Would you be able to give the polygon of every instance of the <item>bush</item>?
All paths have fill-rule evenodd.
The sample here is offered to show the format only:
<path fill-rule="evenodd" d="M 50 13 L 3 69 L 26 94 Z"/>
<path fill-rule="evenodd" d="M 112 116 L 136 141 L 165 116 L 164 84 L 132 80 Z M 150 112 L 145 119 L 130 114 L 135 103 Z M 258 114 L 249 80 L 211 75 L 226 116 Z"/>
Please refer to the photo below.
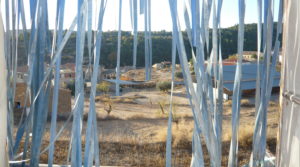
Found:
<path fill-rule="evenodd" d="M 194 62 L 192 58 L 189 60 L 190 67 L 189 68 L 191 72 L 194 71 Z"/>
<path fill-rule="evenodd" d="M 167 81 L 163 81 L 165 82 L 160 82 L 156 84 L 156 88 L 161 91 L 166 92 L 171 89 L 171 82 Z"/>
<path fill-rule="evenodd" d="M 259 57 L 255 54 L 252 54 L 251 57 L 253 59 L 257 59 Z"/>
<path fill-rule="evenodd" d="M 236 60 L 237 59 L 237 55 L 231 55 L 226 59 L 231 60 Z"/>
<path fill-rule="evenodd" d="M 109 84 L 111 83 L 106 82 L 102 82 L 99 84 L 97 84 L 97 91 L 99 91 L 105 93 L 105 94 L 109 92 L 109 89 L 111 85 Z"/>
<path fill-rule="evenodd" d="M 175 75 L 176 78 L 180 78 L 181 80 L 183 77 L 183 73 L 181 72 L 176 72 Z"/>

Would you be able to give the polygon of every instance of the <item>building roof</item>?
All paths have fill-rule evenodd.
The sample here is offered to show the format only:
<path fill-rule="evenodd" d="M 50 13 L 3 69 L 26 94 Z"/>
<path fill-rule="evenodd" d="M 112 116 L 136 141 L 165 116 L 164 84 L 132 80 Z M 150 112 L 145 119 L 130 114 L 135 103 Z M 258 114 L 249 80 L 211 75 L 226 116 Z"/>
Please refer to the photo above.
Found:
<path fill-rule="evenodd" d="M 28 71 L 28 66 L 26 65 L 22 65 L 24 66 L 18 66 L 17 68 L 17 72 L 22 73 L 27 73 Z M 45 63 L 44 64 L 44 71 L 45 71 L 49 68 L 49 64 Z"/>
<path fill-rule="evenodd" d="M 60 72 L 61 74 L 70 73 L 74 73 L 76 72 L 70 69 L 61 69 Z"/>
<path fill-rule="evenodd" d="M 255 63 L 246 63 L 242 65 L 242 70 L 241 89 L 244 90 L 251 90 L 256 88 L 257 67 L 257 64 Z M 223 83 L 224 88 L 230 91 L 233 91 L 234 81 L 235 77 L 236 65 L 229 65 L 227 66 L 223 66 L 223 71 L 224 85 Z M 273 87 L 279 87 L 280 85 L 280 72 L 276 71 L 275 70 L 274 76 Z M 261 66 L 261 74 L 262 72 L 262 64 Z"/>
<path fill-rule="evenodd" d="M 17 72 L 24 73 L 28 71 L 28 66 L 26 65 L 22 66 L 17 67 Z"/>
<path fill-rule="evenodd" d="M 76 66 L 76 64 L 74 63 L 68 63 L 61 65 L 61 69 L 69 69 L 74 71 Z"/>

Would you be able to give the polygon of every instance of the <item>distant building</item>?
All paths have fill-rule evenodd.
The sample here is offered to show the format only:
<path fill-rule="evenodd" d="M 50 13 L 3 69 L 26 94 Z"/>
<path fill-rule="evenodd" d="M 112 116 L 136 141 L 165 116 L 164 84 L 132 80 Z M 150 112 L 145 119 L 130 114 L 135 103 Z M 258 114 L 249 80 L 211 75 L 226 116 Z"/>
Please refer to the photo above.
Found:
<path fill-rule="evenodd" d="M 250 61 L 257 60 L 257 51 L 244 51 L 243 54 L 243 59 Z"/>
<path fill-rule="evenodd" d="M 25 83 L 27 82 L 28 74 L 28 66 L 26 65 L 22 66 L 17 67 L 17 76 L 16 83 Z M 48 64 L 44 63 L 44 71 L 46 74 L 47 69 L 48 71 L 49 66 Z"/>
<path fill-rule="evenodd" d="M 105 79 L 115 79 L 116 77 L 116 70 L 114 69 L 106 69 L 102 68 L 101 71 L 101 73 L 98 73 L 101 75 L 98 77 L 98 81 L 100 81 L 100 82 L 104 80 Z"/>
<path fill-rule="evenodd" d="M 242 73 L 241 86 L 241 90 L 249 95 L 253 95 L 255 94 L 256 86 L 257 68 L 257 64 L 255 63 L 246 63 L 242 64 Z M 226 65 L 228 66 L 223 66 L 223 79 L 224 95 L 224 99 L 230 99 L 232 94 L 233 94 L 234 82 L 235 77 L 236 65 Z M 280 86 L 280 72 L 276 71 L 275 70 L 273 84 L 272 88 L 279 88 Z"/>
<path fill-rule="evenodd" d="M 28 77 L 27 70 L 28 72 L 28 67 L 26 66 L 19 66 L 21 67 L 17 67 L 17 78 L 16 82 L 19 83 L 26 83 Z"/>
<path fill-rule="evenodd" d="M 27 85 L 24 83 L 17 83 L 16 85 L 15 102 L 15 111 L 17 112 L 27 107 L 30 107 L 31 101 L 30 103 L 29 98 L 28 96 L 27 103 L 28 104 L 25 104 L 25 100 L 26 94 Z M 59 91 L 58 108 L 58 112 L 71 112 L 71 91 L 66 89 L 60 89 Z M 52 109 L 52 96 L 53 88 L 51 88 L 50 92 L 48 108 L 49 110 L 50 113 Z"/>
<path fill-rule="evenodd" d="M 258 57 L 257 52 L 258 51 L 244 51 L 243 54 L 243 61 L 247 61 L 249 62 L 257 60 Z M 233 55 L 228 57 L 226 60 L 227 61 L 237 61 L 237 56 L 238 54 L 237 53 Z M 262 58 L 263 54 L 262 52 L 260 56 L 261 56 Z"/>
<path fill-rule="evenodd" d="M 164 66 L 160 63 L 155 63 L 157 64 L 152 65 L 152 69 L 153 68 L 157 70 L 164 68 L 162 67 Z"/>
<path fill-rule="evenodd" d="M 153 64 L 155 65 L 152 65 L 153 68 L 159 70 L 164 68 L 168 68 L 171 67 L 172 63 L 169 61 L 162 61 L 164 62 Z"/>
<path fill-rule="evenodd" d="M 69 83 L 72 82 L 74 82 L 75 78 L 75 71 L 73 71 L 69 69 L 61 69 L 60 72 L 60 83 L 61 87 L 63 87 Z"/>
<path fill-rule="evenodd" d="M 68 63 L 61 65 L 61 69 L 67 69 L 73 71 L 75 71 L 76 65 L 75 63 Z"/>

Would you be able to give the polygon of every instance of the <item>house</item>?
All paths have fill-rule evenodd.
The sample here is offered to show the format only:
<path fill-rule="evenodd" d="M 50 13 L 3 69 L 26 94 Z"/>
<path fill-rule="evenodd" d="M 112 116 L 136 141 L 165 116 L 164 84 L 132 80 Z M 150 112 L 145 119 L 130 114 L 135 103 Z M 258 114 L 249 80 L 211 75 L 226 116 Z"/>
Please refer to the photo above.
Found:
<path fill-rule="evenodd" d="M 244 51 L 243 54 L 243 59 L 250 61 L 256 60 L 257 58 L 257 51 Z"/>
<path fill-rule="evenodd" d="M 250 95 L 254 95 L 255 93 L 256 87 L 257 67 L 257 63 L 246 63 L 242 64 L 242 73 L 241 86 L 241 90 L 246 94 Z M 229 65 L 227 66 L 223 66 L 223 81 L 224 93 L 228 96 L 228 100 L 233 93 L 234 83 L 235 76 L 236 66 L 236 65 Z M 272 87 L 276 89 L 280 87 L 280 72 L 276 71 L 275 71 L 274 76 L 273 85 Z M 262 68 L 260 68 L 262 74 Z"/>
<path fill-rule="evenodd" d="M 97 79 L 101 82 L 102 81 L 105 79 L 115 79 L 116 77 L 116 70 L 114 69 L 106 69 L 102 68 L 101 71 L 101 75 L 99 72 L 100 76 L 98 78 L 100 79 Z"/>
<path fill-rule="evenodd" d="M 256 87 L 257 67 L 257 63 L 244 63 L 243 62 L 242 67 L 241 89 L 243 95 L 252 96 L 256 95 L 255 94 Z M 224 91 L 223 98 L 225 100 L 229 100 L 233 94 L 235 76 L 236 66 L 235 64 L 233 65 L 224 65 L 223 68 L 223 93 Z M 275 71 L 274 76 L 273 85 L 272 87 L 273 91 L 278 90 L 279 90 L 280 84 L 280 72 L 276 71 Z M 197 84 L 194 83 L 195 90 Z M 261 76 L 262 74 L 262 68 L 260 68 L 261 72 Z M 214 76 L 212 76 L 212 77 L 214 81 Z M 214 73 L 211 74 L 214 75 Z M 261 79 L 263 78 L 262 76 Z M 218 91 L 213 91 L 216 92 Z"/>
<path fill-rule="evenodd" d="M 18 112 L 27 107 L 30 107 L 31 102 L 30 102 L 28 97 L 27 102 L 26 106 L 25 104 L 25 101 L 27 85 L 24 83 L 17 83 L 16 86 L 16 90 L 15 97 L 14 102 L 15 100 L 15 111 Z M 65 112 L 71 112 L 71 91 L 66 89 L 62 89 L 62 87 L 59 91 L 58 108 L 58 112 L 62 113 Z M 51 87 L 50 92 L 48 107 L 49 110 L 47 111 L 51 112 L 52 110 L 52 101 L 53 91 L 53 87 Z"/>
<path fill-rule="evenodd" d="M 75 71 L 76 65 L 75 63 L 68 63 L 61 65 L 61 69 L 68 69 L 72 71 Z"/>
<path fill-rule="evenodd" d="M 17 76 L 16 83 L 25 83 L 27 82 L 28 74 L 28 70 L 29 70 L 27 65 L 23 65 L 25 66 L 21 66 L 17 67 Z M 44 63 L 44 73 L 46 73 L 47 69 L 48 71 L 49 65 L 47 63 Z"/>
<path fill-rule="evenodd" d="M 257 60 L 257 51 L 244 51 L 242 57 L 244 62 L 245 61 L 251 62 Z M 237 61 L 237 54 L 238 56 L 237 52 L 236 54 L 229 56 L 228 59 L 225 60 L 232 61 Z M 263 54 L 262 52 L 260 56 L 261 56 L 262 58 Z"/>
<path fill-rule="evenodd" d="M 27 72 L 28 70 L 28 66 L 19 66 L 21 67 L 17 67 L 17 77 L 16 82 L 19 83 L 26 83 L 28 76 Z"/>
<path fill-rule="evenodd" d="M 157 63 L 155 64 L 151 67 L 157 70 L 159 70 L 163 68 L 163 65 L 161 63 Z"/>
<path fill-rule="evenodd" d="M 60 72 L 60 83 L 61 87 L 63 87 L 69 83 L 74 82 L 75 78 L 75 71 L 73 71 L 69 69 L 61 69 Z"/>
<path fill-rule="evenodd" d="M 164 61 L 160 63 L 157 63 L 151 66 L 155 69 L 158 70 L 165 68 L 168 68 L 172 66 L 172 63 L 169 61 Z"/>

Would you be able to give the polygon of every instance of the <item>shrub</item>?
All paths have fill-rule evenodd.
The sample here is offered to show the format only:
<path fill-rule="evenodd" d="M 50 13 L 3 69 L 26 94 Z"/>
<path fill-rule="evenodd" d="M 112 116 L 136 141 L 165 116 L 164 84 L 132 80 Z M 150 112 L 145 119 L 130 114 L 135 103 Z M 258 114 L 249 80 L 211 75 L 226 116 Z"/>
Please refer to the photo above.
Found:
<path fill-rule="evenodd" d="M 237 55 L 231 55 L 226 59 L 231 60 L 236 60 L 237 59 Z"/>
<path fill-rule="evenodd" d="M 253 59 L 257 59 L 258 56 L 256 54 L 252 54 L 251 57 Z"/>
<path fill-rule="evenodd" d="M 165 114 L 164 105 L 165 107 L 165 102 L 158 102 L 158 103 L 160 107 L 161 114 L 164 115 Z"/>
<path fill-rule="evenodd" d="M 183 73 L 181 72 L 176 72 L 175 75 L 176 78 L 180 78 L 181 80 L 183 77 Z"/>
<path fill-rule="evenodd" d="M 190 67 L 189 68 L 192 73 L 194 70 L 194 62 L 192 58 L 189 60 Z"/>
<path fill-rule="evenodd" d="M 242 99 L 241 102 L 241 106 L 244 107 L 254 107 L 255 105 L 251 103 L 252 102 L 248 99 Z"/>
<path fill-rule="evenodd" d="M 101 83 L 97 85 L 97 91 L 104 92 L 102 93 L 107 94 L 111 85 L 109 84 L 111 83 L 105 82 L 101 82 Z"/>
<path fill-rule="evenodd" d="M 112 103 L 110 102 L 106 103 L 105 104 L 104 109 L 107 113 L 107 115 L 111 115 L 110 114 L 112 110 Z"/>
<path fill-rule="evenodd" d="M 171 89 L 171 82 L 167 81 L 163 81 L 165 82 L 160 82 L 156 84 L 156 88 L 161 91 L 165 92 L 169 92 L 167 91 Z"/>

